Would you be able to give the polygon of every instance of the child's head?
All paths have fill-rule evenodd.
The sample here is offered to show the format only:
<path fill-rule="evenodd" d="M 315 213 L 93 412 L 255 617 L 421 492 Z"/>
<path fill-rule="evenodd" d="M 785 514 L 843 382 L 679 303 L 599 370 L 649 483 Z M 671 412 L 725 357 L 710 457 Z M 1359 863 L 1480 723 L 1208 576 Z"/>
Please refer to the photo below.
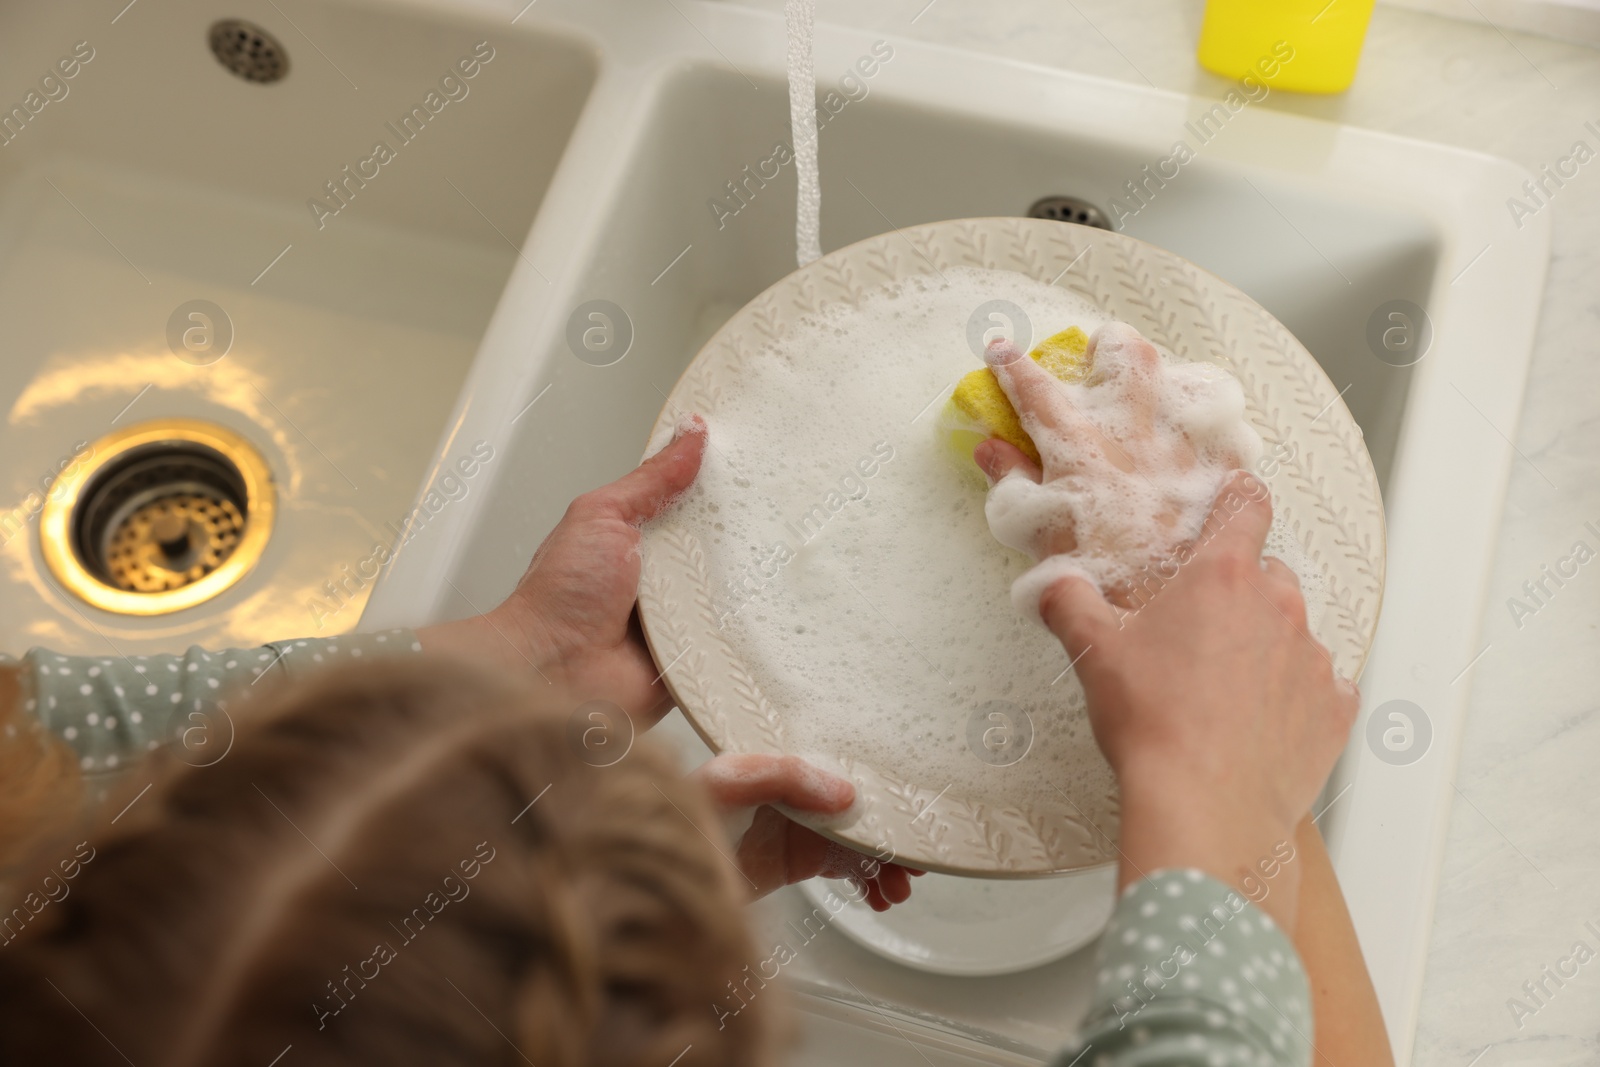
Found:
<path fill-rule="evenodd" d="M 521 681 L 421 659 L 336 672 L 284 692 L 253 712 L 227 757 L 210 767 L 135 770 L 128 797 L 154 778 L 154 787 L 89 841 L 94 850 L 63 897 L 34 914 L 22 936 L 0 948 L 0 1063 L 264 1065 L 292 1044 L 282 1067 L 322 1064 L 449 1065 L 760 1065 L 770 1060 L 769 1004 L 758 1001 L 720 1028 L 714 1006 L 753 954 L 743 920 L 739 876 L 711 843 L 718 833 L 707 799 L 643 744 L 614 767 L 589 767 L 568 744 L 565 717 Z"/>

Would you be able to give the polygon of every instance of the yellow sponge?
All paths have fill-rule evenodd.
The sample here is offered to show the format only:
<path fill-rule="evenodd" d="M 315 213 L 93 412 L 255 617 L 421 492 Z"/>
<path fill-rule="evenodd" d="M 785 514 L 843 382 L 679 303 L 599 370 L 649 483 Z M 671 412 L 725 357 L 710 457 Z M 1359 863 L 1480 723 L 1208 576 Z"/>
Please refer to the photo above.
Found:
<path fill-rule="evenodd" d="M 953 446 L 969 456 L 973 448 L 984 439 L 997 437 L 1016 446 L 1037 463 L 1041 460 L 1037 448 L 1022 427 L 1017 414 L 991 370 L 985 366 L 966 375 L 958 383 L 947 406 L 945 422 L 951 433 Z M 1071 382 L 1082 381 L 1089 373 L 1091 360 L 1087 353 L 1088 337 L 1079 327 L 1072 326 L 1047 338 L 1029 352 L 1029 356 L 1057 378 Z"/>

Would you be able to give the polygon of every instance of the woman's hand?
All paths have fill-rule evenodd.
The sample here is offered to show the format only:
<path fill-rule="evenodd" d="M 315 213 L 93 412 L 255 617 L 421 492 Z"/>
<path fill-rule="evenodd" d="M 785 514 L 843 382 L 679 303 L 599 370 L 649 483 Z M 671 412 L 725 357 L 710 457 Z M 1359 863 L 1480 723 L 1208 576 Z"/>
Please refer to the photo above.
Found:
<path fill-rule="evenodd" d="M 575 705 L 591 699 L 605 699 L 625 709 L 643 729 L 655 723 L 670 706 L 670 699 L 643 638 L 634 609 L 641 567 L 639 525 L 655 517 L 694 481 L 700 466 L 707 434 L 705 423 L 696 416 L 666 447 L 623 478 L 574 499 L 562 520 L 538 549 L 514 592 L 499 606 L 484 615 L 422 629 L 418 638 L 427 649 L 494 661 L 515 669 L 535 671 Z"/>
<path fill-rule="evenodd" d="M 1006 340 L 996 340 L 985 353 L 987 363 L 1016 409 L 1022 425 L 1039 450 L 1042 466 L 1005 440 L 991 439 L 980 444 L 973 457 L 992 483 L 989 515 L 1038 498 L 1037 486 L 1058 483 L 1069 490 L 1061 500 L 1112 502 L 1076 515 L 1068 504 L 1039 525 L 1005 522 L 995 529 L 1008 545 L 1037 559 L 1072 552 L 1106 559 L 1165 552 L 1187 535 L 1177 529 L 1186 509 L 1172 494 L 1171 479 L 1157 472 L 1184 473 L 1204 464 L 1218 475 L 1241 466 L 1256 439 L 1240 420 L 1237 430 L 1205 433 L 1201 447 L 1179 426 L 1174 397 L 1233 400 L 1243 415 L 1243 399 L 1236 385 L 1207 365 L 1166 367 L 1155 347 L 1130 325 L 1113 322 L 1096 331 L 1088 344 L 1093 371 L 1083 384 L 1065 384 Z M 1204 504 L 1202 500 L 1189 503 L 1188 510 Z M 1010 475 L 1018 481 L 1000 485 Z M 1152 540 L 1150 517 L 1156 521 Z"/>
<path fill-rule="evenodd" d="M 726 753 L 707 762 L 693 776 L 707 787 L 719 809 L 728 812 L 756 806 L 754 820 L 737 845 L 736 860 L 757 898 L 781 887 L 813 877 L 844 878 L 854 882 L 874 911 L 883 911 L 910 898 L 909 877 L 923 873 L 853 851 L 795 823 L 768 805 L 781 804 L 797 811 L 831 815 L 847 810 L 854 801 L 855 788 L 848 780 L 824 773 L 797 757 Z"/>
<path fill-rule="evenodd" d="M 1176 530 L 1177 502 L 1154 490 L 1152 471 L 1187 471 L 1203 463 L 1224 471 L 1239 464 L 1250 434 L 1231 431 L 1218 406 L 1203 448 L 1192 443 L 1182 411 L 1161 405 L 1204 394 L 1218 402 L 1235 401 L 1206 370 L 1164 369 L 1156 350 L 1130 327 L 1112 324 L 1094 335 L 1094 371 L 1087 385 L 1068 387 L 1008 345 L 991 346 L 987 360 L 1041 452 L 1042 467 L 1000 440 L 985 441 L 974 456 L 994 484 L 990 512 L 1006 490 L 1038 493 L 1038 485 L 1061 481 L 1066 503 L 1094 493 L 1112 505 L 1073 515 L 1070 504 L 1014 539 L 1037 558 L 1071 551 L 1086 557 L 1158 550 L 1172 554 L 1133 591 L 1115 582 L 1105 595 L 1084 577 L 1066 577 L 1043 586 L 1038 603 L 1041 618 L 1063 643 L 1085 690 L 1094 733 L 1122 789 L 1122 884 L 1159 867 L 1193 866 L 1257 895 L 1264 878 L 1276 879 L 1261 905 L 1291 928 L 1300 870 L 1279 862 L 1348 737 L 1358 704 L 1355 688 L 1336 677 L 1329 654 L 1310 633 L 1297 578 L 1280 560 L 1260 558 L 1273 515 L 1266 485 L 1240 470 L 1225 483 L 1199 533 Z M 1165 545 L 1138 543 L 1133 539 L 1151 515 L 1170 536 Z M 1097 408 L 1116 420 L 1117 436 L 1110 436 L 1085 412 Z"/>
<path fill-rule="evenodd" d="M 1064 646 L 1085 689 L 1092 728 L 1122 787 L 1122 884 L 1162 867 L 1196 867 L 1243 889 L 1269 881 L 1271 891 L 1260 903 L 1291 931 L 1300 871 L 1278 863 L 1347 740 L 1359 704 L 1356 688 L 1336 676 L 1328 653 L 1309 632 L 1298 580 L 1281 560 L 1260 558 L 1271 520 L 1270 496 L 1252 476 L 1240 471 L 1223 489 L 1207 529 L 1215 531 L 1141 609 L 1120 613 L 1086 580 L 1070 577 L 1047 588 L 1040 603 L 1042 617 Z"/>

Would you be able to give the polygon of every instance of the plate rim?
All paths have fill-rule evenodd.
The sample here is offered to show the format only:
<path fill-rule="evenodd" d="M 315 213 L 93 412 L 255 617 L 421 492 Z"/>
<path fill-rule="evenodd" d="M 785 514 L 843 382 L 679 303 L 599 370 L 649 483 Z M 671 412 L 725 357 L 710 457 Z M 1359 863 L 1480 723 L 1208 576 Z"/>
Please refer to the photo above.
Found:
<path fill-rule="evenodd" d="M 1172 252 L 1118 231 L 1072 226 L 1086 238 L 1087 249 L 1121 243 L 1124 256 L 1132 249 L 1184 270 L 1237 303 L 1276 336 L 1277 352 L 1299 370 L 1305 386 L 1325 388 L 1330 398 L 1322 410 L 1335 416 L 1328 425 L 1345 424 L 1332 434 L 1341 444 L 1352 475 L 1365 491 L 1362 503 L 1370 510 L 1372 547 L 1365 557 L 1373 584 L 1373 604 L 1354 653 L 1351 678 L 1358 679 L 1370 654 L 1386 586 L 1387 542 L 1386 517 L 1376 472 L 1362 434 L 1341 395 L 1318 362 L 1292 332 L 1237 286 Z M 712 334 L 678 375 L 650 433 L 646 456 L 678 420 L 680 395 L 689 380 L 727 345 L 729 336 L 746 329 L 753 310 L 871 247 L 885 245 L 897 237 L 909 243 L 917 235 L 930 242 L 956 228 L 966 227 L 969 237 L 997 230 L 1058 236 L 1066 222 L 992 216 L 945 220 L 880 233 L 846 245 L 778 279 L 748 301 Z M 895 851 L 895 860 L 927 871 L 995 879 L 1029 879 L 1083 872 L 1117 862 L 1113 851 L 1099 844 L 1102 837 L 1115 848 L 1115 837 L 1083 815 L 1094 830 L 1093 840 L 1101 855 L 1092 861 L 1070 865 L 1007 866 L 979 852 L 947 860 L 915 850 Z M 652 569 L 650 552 L 643 552 L 639 602 L 641 629 L 655 662 L 669 662 L 660 679 L 696 733 L 715 754 L 730 750 L 703 722 L 701 713 L 683 695 L 688 670 L 672 658 L 663 658 L 656 630 L 654 598 L 646 594 L 645 581 Z M 882 850 L 851 826 L 834 826 L 824 819 L 784 809 L 786 814 L 834 841 L 859 850 Z M 890 273 L 861 289 L 860 295 L 882 290 L 908 277 L 940 274 L 939 266 L 910 244 L 932 270 L 913 269 Z M 947 266 L 973 266 L 1030 275 L 1014 266 L 959 262 Z M 644 525 L 641 549 L 661 527 L 660 518 Z M 1090 300 L 1110 317 L 1121 317 L 1092 296 Z M 1218 351 L 1209 344 L 1200 344 L 1203 353 L 1214 358 Z M 1056 282 L 1084 256 L 1082 252 L 1057 276 Z M 1121 812 L 1113 798 L 1112 822 Z M 817 298 L 816 305 L 842 302 Z M 1260 428 L 1253 404 L 1252 421 Z"/>

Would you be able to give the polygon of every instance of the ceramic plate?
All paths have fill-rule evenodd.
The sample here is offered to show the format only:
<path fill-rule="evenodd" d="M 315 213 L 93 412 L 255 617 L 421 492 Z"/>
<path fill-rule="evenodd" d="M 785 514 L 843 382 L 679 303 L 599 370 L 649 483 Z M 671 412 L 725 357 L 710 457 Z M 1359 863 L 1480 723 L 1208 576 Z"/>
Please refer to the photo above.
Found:
<path fill-rule="evenodd" d="M 1069 955 L 1096 939 L 1111 917 L 1115 904 L 1116 869 L 1108 866 L 1057 878 L 1022 881 L 1002 881 L 929 874 L 915 881 L 911 899 L 880 914 L 853 898 L 844 882 L 811 879 L 799 887 L 815 906 L 837 912 L 831 922 L 854 940 L 881 955 L 920 970 L 946 975 L 991 976 L 1031 969 Z"/>
<path fill-rule="evenodd" d="M 1342 675 L 1358 678 L 1375 630 L 1383 587 L 1384 531 L 1378 484 L 1359 429 L 1320 366 L 1287 329 L 1241 291 L 1169 252 L 1114 232 L 1043 220 L 1007 218 L 948 221 L 889 233 L 838 250 L 786 277 L 736 313 L 699 353 L 671 392 L 651 440 L 660 443 L 686 411 L 704 415 L 717 441 L 717 418 L 753 380 L 760 355 L 802 319 L 842 304 L 853 306 L 886 287 L 959 266 L 1011 271 L 1076 292 L 1110 316 L 1126 321 L 1177 358 L 1221 364 L 1243 382 L 1249 418 L 1278 462 L 1264 473 L 1279 523 L 1324 575 L 1327 596 L 1315 630 Z M 960 781 L 932 768 L 926 744 L 958 745 L 987 705 L 941 707 L 933 688 L 918 697 L 930 709 L 928 738 L 882 737 L 870 716 L 833 752 L 801 752 L 785 724 L 807 709 L 782 697 L 795 679 L 765 676 L 721 627 L 719 576 L 736 568 L 712 523 L 672 510 L 644 529 L 639 607 L 647 639 L 679 706 L 713 751 L 796 753 L 855 780 L 859 802 L 844 819 L 806 821 L 837 840 L 927 870 L 995 877 L 1030 877 L 1110 863 L 1118 824 L 1114 782 L 1087 729 L 1080 688 L 1071 676 L 1052 688 L 1049 672 L 1016 682 L 1009 707 L 1035 708 L 1028 758 L 979 769 Z M 945 625 L 936 606 L 872 605 L 879 615 L 900 617 L 885 628 L 885 655 L 910 656 L 894 636 Z M 787 440 L 789 468 L 837 464 L 838 441 Z M 974 537 L 974 552 L 1008 552 L 993 542 Z"/>

